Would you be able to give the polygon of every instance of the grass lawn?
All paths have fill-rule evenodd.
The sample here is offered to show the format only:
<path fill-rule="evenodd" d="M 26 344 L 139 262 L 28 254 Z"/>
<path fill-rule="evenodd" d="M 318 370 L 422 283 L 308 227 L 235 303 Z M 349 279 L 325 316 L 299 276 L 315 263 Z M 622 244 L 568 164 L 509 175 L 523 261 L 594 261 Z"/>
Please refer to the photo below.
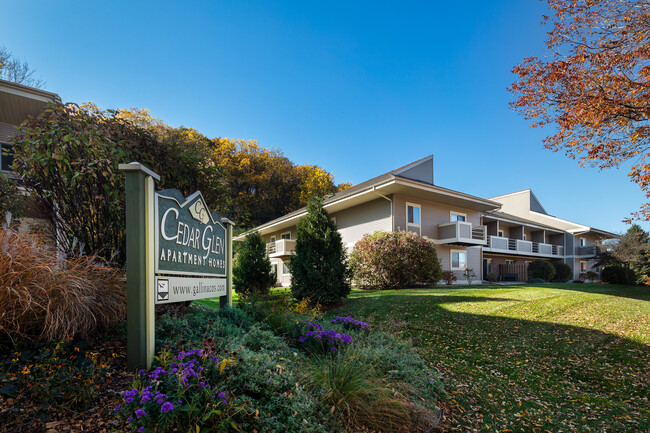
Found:
<path fill-rule="evenodd" d="M 438 369 L 448 392 L 448 399 L 442 403 L 445 411 L 443 431 L 538 432 L 622 432 L 650 431 L 650 291 L 644 288 L 590 284 L 530 285 L 439 288 L 376 292 L 355 290 L 344 303 L 329 315 L 351 315 L 411 339 L 423 356 Z"/>

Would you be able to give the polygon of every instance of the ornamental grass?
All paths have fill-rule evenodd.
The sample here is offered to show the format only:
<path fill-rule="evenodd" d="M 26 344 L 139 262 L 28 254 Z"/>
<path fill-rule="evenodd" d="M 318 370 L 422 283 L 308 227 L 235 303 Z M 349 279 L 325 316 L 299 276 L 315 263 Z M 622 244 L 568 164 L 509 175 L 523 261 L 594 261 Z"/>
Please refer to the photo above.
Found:
<path fill-rule="evenodd" d="M 56 251 L 35 235 L 19 234 L 9 229 L 0 229 L 0 336 L 8 338 L 14 342 L 39 340 L 56 341 L 71 337 L 85 338 L 126 317 L 126 280 L 123 271 L 112 267 L 102 259 L 92 256 L 64 259 L 57 257 Z"/>

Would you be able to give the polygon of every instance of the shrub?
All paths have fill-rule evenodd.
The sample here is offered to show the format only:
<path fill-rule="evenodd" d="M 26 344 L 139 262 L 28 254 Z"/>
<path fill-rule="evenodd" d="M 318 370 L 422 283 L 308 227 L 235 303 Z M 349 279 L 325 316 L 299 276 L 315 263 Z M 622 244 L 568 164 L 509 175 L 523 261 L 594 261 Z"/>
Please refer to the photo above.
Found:
<path fill-rule="evenodd" d="M 233 287 L 236 292 L 245 296 L 254 295 L 267 295 L 271 286 L 275 281 L 275 276 L 271 268 L 271 264 L 266 252 L 266 245 L 261 235 L 257 232 L 252 232 L 245 237 L 238 250 L 233 268 Z"/>
<path fill-rule="evenodd" d="M 126 313 L 125 277 L 123 271 L 111 267 L 98 257 L 82 257 L 70 260 L 60 260 L 54 251 L 41 242 L 37 235 L 20 235 L 13 231 L 2 229 L 0 233 L 0 333 L 12 339 L 59 341 L 67 337 L 87 337 L 124 318 Z"/>
<path fill-rule="evenodd" d="M 355 283 L 361 288 L 398 289 L 413 286 L 417 284 L 435 284 L 442 278 L 442 271 L 436 253 L 433 241 L 426 237 L 421 237 L 411 232 L 401 231 L 397 232 L 380 232 L 364 235 L 362 239 L 355 244 L 351 257 L 351 266 Z"/>
<path fill-rule="evenodd" d="M 218 176 L 216 166 L 203 160 L 204 151 L 201 144 L 194 145 L 193 140 L 181 143 L 171 134 L 155 134 L 126 120 L 123 111 L 102 111 L 92 107 L 79 107 L 73 104 L 50 104 L 38 117 L 24 122 L 20 133 L 14 137 L 14 170 L 23 175 L 24 184 L 48 219 L 54 223 L 61 247 L 69 255 L 73 255 L 73 243 L 76 238 L 89 252 L 123 264 L 125 259 L 125 243 L 124 174 L 118 171 L 118 163 L 139 161 L 163 176 L 157 185 L 159 189 L 178 188 L 185 196 L 200 188 L 207 200 L 211 202 Z"/>
<path fill-rule="evenodd" d="M 590 281 L 592 282 L 596 279 L 598 278 L 598 274 L 596 272 L 592 271 L 589 271 L 585 273 L 585 279 Z"/>
<path fill-rule="evenodd" d="M 602 281 L 607 283 L 614 284 L 627 284 L 626 274 L 626 270 L 622 266 L 614 264 L 605 266 L 602 270 L 601 277 Z"/>
<path fill-rule="evenodd" d="M 497 276 L 491 273 L 490 273 L 486 275 L 486 281 L 491 282 L 497 282 L 498 280 Z"/>
<path fill-rule="evenodd" d="M 301 343 L 301 347 L 312 354 L 327 354 L 338 351 L 346 346 L 352 344 L 352 337 L 347 334 L 338 332 L 333 329 L 325 329 L 321 324 L 311 321 L 305 324 L 306 331 L 297 340 Z"/>
<path fill-rule="evenodd" d="M 448 271 L 444 271 L 442 275 L 442 279 L 444 280 L 447 285 L 451 285 L 455 282 L 457 281 L 457 277 L 455 273 L 453 271 L 447 270 Z"/>
<path fill-rule="evenodd" d="M 323 208 L 321 201 L 314 197 L 307 206 L 307 215 L 298 223 L 295 254 L 291 261 L 292 286 L 291 290 L 294 297 L 299 300 L 307 298 L 320 303 L 332 303 L 345 297 L 350 293 L 349 274 L 347 263 L 347 254 L 342 243 L 341 236 L 337 230 L 336 225 Z"/>
<path fill-rule="evenodd" d="M 529 278 L 527 281 L 527 283 L 531 283 L 536 284 L 544 283 L 547 282 L 543 279 L 539 278 Z"/>
<path fill-rule="evenodd" d="M 532 261 L 528 266 L 528 278 L 537 278 L 541 279 L 545 281 L 551 281 L 555 275 L 555 267 L 551 263 L 551 262 L 540 259 Z"/>
<path fill-rule="evenodd" d="M 18 190 L 17 183 L 15 180 L 9 178 L 6 174 L 0 173 L 0 227 L 5 223 L 5 213 L 10 212 L 14 218 L 20 217 L 23 209 L 21 205 L 24 202 L 23 197 Z"/>
<path fill-rule="evenodd" d="M 562 262 L 557 262 L 552 262 L 556 272 L 553 281 L 566 282 L 570 280 L 573 276 L 573 271 L 571 267 L 567 264 Z"/>

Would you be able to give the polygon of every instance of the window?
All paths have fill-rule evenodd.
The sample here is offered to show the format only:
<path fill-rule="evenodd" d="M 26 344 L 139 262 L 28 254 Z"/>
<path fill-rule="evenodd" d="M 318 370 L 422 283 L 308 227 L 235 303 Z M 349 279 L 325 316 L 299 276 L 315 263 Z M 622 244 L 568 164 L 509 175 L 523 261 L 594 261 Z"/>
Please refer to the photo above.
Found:
<path fill-rule="evenodd" d="M 499 230 L 498 233 L 498 237 L 503 237 L 504 235 L 504 234 L 503 230 Z"/>
<path fill-rule="evenodd" d="M 421 209 L 420 205 L 408 203 L 406 203 L 407 207 L 407 213 L 406 218 L 407 216 L 406 231 L 413 231 L 420 234 L 421 220 Z"/>
<path fill-rule="evenodd" d="M 281 239 L 286 239 L 290 240 L 291 238 L 291 232 L 285 232 L 287 233 L 282 233 L 281 235 Z"/>
<path fill-rule="evenodd" d="M 462 270 L 467 269 L 467 255 L 466 251 L 452 250 L 451 253 L 451 269 Z"/>
<path fill-rule="evenodd" d="M 587 272 L 587 262 L 583 261 L 581 261 L 580 264 L 580 271 L 583 272 Z"/>
<path fill-rule="evenodd" d="M 508 265 L 510 265 L 515 264 L 515 260 L 505 260 L 505 264 Z"/>
<path fill-rule="evenodd" d="M 525 233 L 523 236 L 523 240 L 526 241 L 527 240 L 527 236 Z"/>
<path fill-rule="evenodd" d="M 276 241 L 276 236 L 271 236 L 270 239 L 270 243 L 275 243 Z"/>
<path fill-rule="evenodd" d="M 466 214 L 454 212 L 451 212 L 450 214 L 450 218 L 451 222 L 460 221 L 465 222 L 466 220 Z"/>
<path fill-rule="evenodd" d="M 582 247 L 586 246 L 586 239 L 584 238 L 580 238 L 580 246 Z"/>
<path fill-rule="evenodd" d="M 288 264 L 285 262 L 283 262 L 283 274 L 285 275 L 290 274 L 290 270 Z"/>
<path fill-rule="evenodd" d="M 0 143 L 0 169 L 3 171 L 11 171 L 11 166 L 13 162 L 14 156 L 14 151 L 12 146 L 6 143 Z"/>

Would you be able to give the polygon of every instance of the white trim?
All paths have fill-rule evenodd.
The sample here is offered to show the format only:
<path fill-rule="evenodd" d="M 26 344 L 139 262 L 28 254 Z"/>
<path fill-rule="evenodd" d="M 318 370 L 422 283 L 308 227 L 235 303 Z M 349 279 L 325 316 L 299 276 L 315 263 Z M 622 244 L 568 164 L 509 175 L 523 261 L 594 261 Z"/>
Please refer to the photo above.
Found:
<path fill-rule="evenodd" d="M 421 205 L 409 202 L 406 202 L 405 208 L 406 216 L 406 231 L 408 232 L 410 228 L 418 228 L 418 235 L 421 235 L 422 216 L 422 212 Z M 408 219 L 409 213 L 409 206 L 418 209 L 418 223 L 409 223 Z M 414 216 L 415 218 L 415 211 Z"/>
<path fill-rule="evenodd" d="M 465 213 L 450 210 L 450 222 L 458 221 L 460 220 L 453 220 L 453 215 L 459 216 L 463 216 L 464 218 L 463 222 L 468 222 L 467 214 Z"/>
<path fill-rule="evenodd" d="M 289 240 L 293 239 L 291 237 L 291 231 L 286 231 L 288 232 L 281 233 L 281 235 L 280 239 L 285 239 Z M 287 234 L 290 236 L 287 238 L 282 237 L 285 235 Z"/>
<path fill-rule="evenodd" d="M 452 270 L 456 270 L 463 271 L 468 268 L 467 267 L 467 262 L 468 258 L 467 254 L 467 250 L 463 250 L 451 249 L 450 252 L 450 269 Z M 453 255 L 454 253 L 461 253 L 465 255 L 465 267 L 455 267 L 453 265 Z M 459 255 L 459 266 L 461 262 L 460 258 L 460 254 Z"/>

